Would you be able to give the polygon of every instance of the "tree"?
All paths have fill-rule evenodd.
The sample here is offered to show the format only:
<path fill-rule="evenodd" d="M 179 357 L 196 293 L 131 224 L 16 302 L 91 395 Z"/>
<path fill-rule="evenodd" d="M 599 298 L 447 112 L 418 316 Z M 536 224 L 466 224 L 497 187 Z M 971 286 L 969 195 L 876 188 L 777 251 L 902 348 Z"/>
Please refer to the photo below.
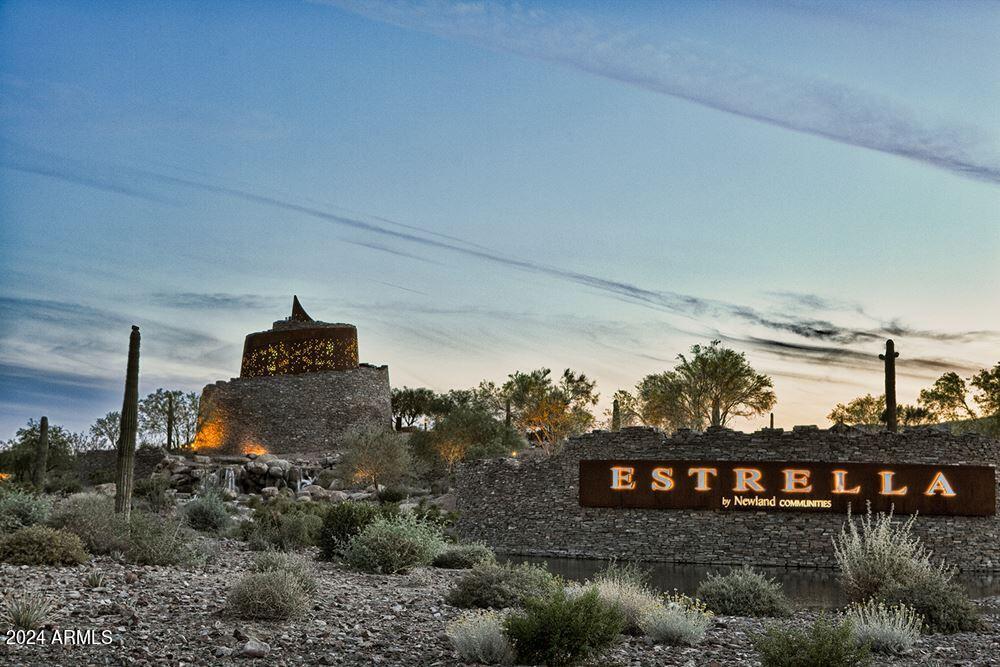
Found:
<path fill-rule="evenodd" d="M 364 483 L 374 485 L 377 493 L 380 485 L 385 486 L 396 484 L 404 478 L 411 468 L 411 461 L 408 447 L 402 435 L 394 431 L 379 427 L 356 428 L 344 437 L 344 452 L 341 462 L 341 469 L 348 484 Z"/>
<path fill-rule="evenodd" d="M 462 460 L 501 456 L 520 449 L 524 442 L 516 432 L 484 410 L 473 406 L 461 406 L 454 409 L 436 425 L 430 435 L 430 445 L 435 457 L 443 464 L 449 474 L 453 473 L 455 465 Z"/>
<path fill-rule="evenodd" d="M 398 421 L 404 426 L 412 426 L 423 418 L 427 418 L 431 413 L 431 407 L 436 395 L 432 390 L 425 388 L 410 388 L 405 386 L 401 389 L 393 389 L 391 393 L 391 404 L 394 421 Z"/>
<path fill-rule="evenodd" d="M 617 390 L 612 397 L 613 403 L 617 401 L 619 413 L 619 428 L 623 427 L 636 426 L 642 424 L 650 425 L 641 417 L 639 401 L 634 394 L 626 390 Z M 613 407 L 604 411 L 604 416 L 607 423 L 610 427 L 613 416 Z"/>
<path fill-rule="evenodd" d="M 978 390 L 973 397 L 985 415 L 992 415 L 1000 418 L 1000 361 L 991 369 L 983 369 L 971 379 L 970 384 Z"/>
<path fill-rule="evenodd" d="M 589 409 L 598 402 L 598 395 L 595 390 L 596 384 L 583 374 L 576 374 L 570 368 L 564 371 L 558 382 L 553 381 L 550 369 L 542 368 L 526 373 L 518 371 L 509 375 L 506 383 L 496 393 L 495 400 L 490 401 L 495 408 L 502 398 L 504 406 L 509 399 L 514 424 L 545 452 L 551 454 L 558 450 L 567 438 L 585 431 L 593 425 L 594 417 Z"/>
<path fill-rule="evenodd" d="M 904 404 L 899 406 L 897 413 L 899 423 L 905 426 L 915 426 L 931 424 L 936 422 L 934 413 L 925 407 Z"/>
<path fill-rule="evenodd" d="M 113 449 L 117 445 L 120 429 L 120 412 L 113 411 L 108 413 L 103 417 L 97 419 L 94 424 L 90 426 L 90 433 L 93 438 L 98 444 L 97 448 L 104 449 Z"/>
<path fill-rule="evenodd" d="M 693 345 L 689 356 L 678 354 L 680 362 L 673 370 L 647 376 L 638 383 L 636 389 L 639 416 L 644 423 L 668 430 L 683 428 L 701 429 L 708 425 L 725 427 L 733 416 L 747 418 L 767 412 L 777 403 L 771 378 L 754 370 L 748 363 L 744 354 L 722 346 L 717 339 L 706 346 Z"/>
<path fill-rule="evenodd" d="M 881 423 L 886 409 L 885 395 L 874 396 L 869 393 L 864 396 L 858 397 L 845 404 L 837 404 L 827 417 L 830 421 L 852 425 L 875 425 Z"/>
<path fill-rule="evenodd" d="M 965 417 L 974 419 L 978 416 L 968 403 L 968 387 L 965 380 L 954 372 L 947 372 L 936 380 L 932 387 L 920 391 L 918 401 L 920 405 L 943 421 L 956 421 Z"/>
<path fill-rule="evenodd" d="M 17 481 L 30 482 L 36 451 L 36 446 L 40 438 L 40 423 L 30 418 L 26 426 L 18 429 L 14 438 L 3 444 L 0 453 L 0 471 L 12 474 Z M 46 472 L 57 471 L 71 471 L 74 466 L 73 434 L 67 431 L 63 427 L 50 424 L 48 428 L 48 451 L 46 463 Z"/>
<path fill-rule="evenodd" d="M 173 397 L 173 431 L 177 440 L 173 446 L 186 446 L 192 442 L 197 432 L 197 418 L 199 399 L 198 394 L 191 392 L 185 393 L 179 390 L 167 390 L 160 388 L 141 400 L 139 406 L 139 426 L 141 443 L 145 446 L 162 446 L 166 444 L 169 395 Z"/>

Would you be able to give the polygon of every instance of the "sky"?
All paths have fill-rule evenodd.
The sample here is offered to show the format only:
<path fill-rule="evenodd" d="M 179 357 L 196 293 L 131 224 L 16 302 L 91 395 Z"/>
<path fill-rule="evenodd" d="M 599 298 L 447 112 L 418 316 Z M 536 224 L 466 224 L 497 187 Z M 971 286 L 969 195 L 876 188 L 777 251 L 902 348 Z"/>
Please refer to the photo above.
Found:
<path fill-rule="evenodd" d="M 164 387 L 191 390 L 238 375 L 243 337 L 289 315 L 292 293 L 316 319 L 357 324 L 362 361 L 389 365 L 392 386 L 466 387 L 519 370 L 573 368 L 597 380 L 602 413 L 614 392 L 671 367 L 691 345 L 719 338 L 775 380 L 775 425 L 820 424 L 834 404 L 881 388 L 884 338 L 896 340 L 899 400 L 910 402 L 943 371 L 971 374 L 1000 359 L 1000 3 L 639 2 L 63 2 L 0 2 L 0 440 L 34 416 L 78 431 L 120 405 L 130 324 L 142 327 L 141 393 Z M 765 424 L 763 416 L 732 424 L 747 431 Z"/>

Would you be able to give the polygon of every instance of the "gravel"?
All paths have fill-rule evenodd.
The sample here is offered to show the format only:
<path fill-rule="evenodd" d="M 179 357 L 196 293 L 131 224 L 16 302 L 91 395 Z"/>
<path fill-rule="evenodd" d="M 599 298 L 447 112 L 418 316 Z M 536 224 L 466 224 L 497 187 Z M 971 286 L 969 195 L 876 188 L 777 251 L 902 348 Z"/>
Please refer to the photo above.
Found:
<path fill-rule="evenodd" d="M 304 617 L 283 622 L 250 622 L 231 617 L 225 607 L 226 591 L 248 567 L 252 556 L 241 542 L 217 539 L 217 561 L 198 567 L 139 567 L 100 557 L 82 566 L 59 568 L 0 565 L 0 590 L 37 592 L 49 596 L 56 604 L 47 634 L 50 643 L 55 630 L 93 631 L 94 645 L 0 645 L 0 665 L 220 665 L 461 665 L 444 633 L 447 622 L 463 612 L 444 603 L 443 597 L 462 571 L 421 568 L 404 575 L 371 575 L 354 572 L 338 564 L 315 562 L 320 587 Z M 653 665 L 704 666 L 757 665 L 750 636 L 762 630 L 768 621 L 720 616 L 698 647 L 657 646 L 640 637 L 626 637 L 599 660 L 602 665 Z M 894 659 L 877 658 L 878 665 L 1000 665 L 1000 596 L 982 600 L 987 628 L 984 632 L 922 637 L 910 654 Z M 88 588 L 84 580 L 93 569 L 106 575 L 102 588 Z M 805 623 L 815 619 L 816 611 L 801 611 L 781 623 Z M 111 643 L 102 646 L 102 631 L 106 631 Z"/>

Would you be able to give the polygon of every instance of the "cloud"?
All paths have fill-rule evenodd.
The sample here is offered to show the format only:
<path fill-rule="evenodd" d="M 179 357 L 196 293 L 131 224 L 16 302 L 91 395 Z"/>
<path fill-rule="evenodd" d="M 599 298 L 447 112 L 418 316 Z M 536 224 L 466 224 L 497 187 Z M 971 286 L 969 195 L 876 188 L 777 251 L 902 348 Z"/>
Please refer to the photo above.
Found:
<path fill-rule="evenodd" d="M 190 292 L 158 292 L 151 295 L 151 299 L 154 303 L 168 307 L 186 310 L 255 310 L 275 306 L 278 302 L 277 298 L 251 294 L 202 293 Z"/>
<path fill-rule="evenodd" d="M 922 120 L 915 111 L 872 93 L 821 78 L 800 78 L 756 68 L 681 44 L 655 44 L 637 36 L 636 31 L 611 32 L 584 17 L 499 2 L 444 2 L 436 0 L 403 4 L 378 0 L 324 0 L 320 4 L 328 4 L 372 19 L 449 38 L 464 40 L 484 47 L 548 61 L 770 125 L 923 163 L 961 176 L 1000 185 L 1000 159 L 992 136 L 983 129 L 951 122 L 930 124 Z"/>
<path fill-rule="evenodd" d="M 888 325 L 867 329 L 845 327 L 820 319 L 765 314 L 749 306 L 653 288 L 504 255 L 494 250 L 483 250 L 468 244 L 448 241 L 413 226 L 414 231 L 401 231 L 402 223 L 397 223 L 394 228 L 360 217 L 354 217 L 293 201 L 238 188 L 144 170 L 90 168 L 90 180 L 112 187 L 117 186 L 123 179 L 200 190 L 294 213 L 337 226 L 403 243 L 432 252 L 443 251 L 548 277 L 585 287 L 627 303 L 639 305 L 662 312 L 692 317 L 733 318 L 774 331 L 787 332 L 806 338 L 842 343 L 870 341 L 893 335 L 945 341 L 967 341 L 979 337 L 999 335 L 992 331 L 943 332 L 913 329 L 894 321 Z M 344 241 L 416 259 L 436 261 L 426 254 L 410 253 L 370 241 Z M 44 169 L 38 172 L 56 178 L 67 178 L 71 182 L 78 183 L 67 161 L 63 167 Z M 800 298 L 798 304 L 800 308 L 810 301 Z M 130 189 L 127 183 L 118 188 L 124 191 Z"/>

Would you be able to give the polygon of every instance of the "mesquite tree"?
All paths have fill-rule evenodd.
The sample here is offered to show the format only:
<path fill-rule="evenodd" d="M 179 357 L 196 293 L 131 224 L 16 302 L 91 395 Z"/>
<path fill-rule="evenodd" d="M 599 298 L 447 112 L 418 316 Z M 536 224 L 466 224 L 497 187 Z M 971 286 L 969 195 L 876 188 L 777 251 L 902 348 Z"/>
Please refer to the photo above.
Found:
<path fill-rule="evenodd" d="M 48 418 L 42 415 L 39 428 L 39 437 L 36 445 L 32 479 L 33 484 L 38 488 L 42 488 L 45 483 L 46 474 L 48 459 Z"/>
<path fill-rule="evenodd" d="M 115 512 L 124 514 L 127 520 L 130 515 L 134 476 L 134 459 L 137 437 L 138 413 L 138 384 L 140 336 L 139 327 L 133 325 L 130 337 L 125 386 L 117 453 Z"/>

